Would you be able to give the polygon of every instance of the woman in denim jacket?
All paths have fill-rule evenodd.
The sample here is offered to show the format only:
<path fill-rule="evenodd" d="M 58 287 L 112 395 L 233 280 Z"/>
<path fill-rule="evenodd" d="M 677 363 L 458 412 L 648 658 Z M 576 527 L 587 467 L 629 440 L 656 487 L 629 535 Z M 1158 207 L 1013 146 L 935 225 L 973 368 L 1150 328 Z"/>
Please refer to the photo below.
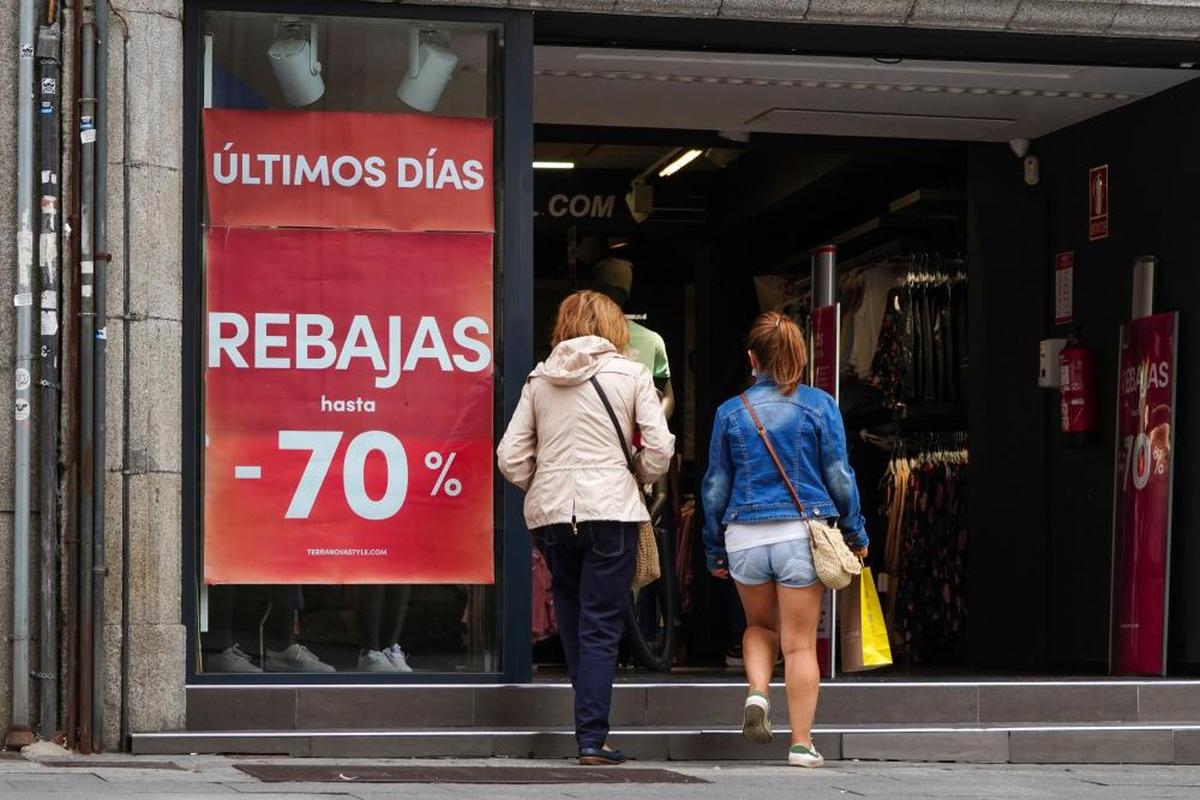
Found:
<path fill-rule="evenodd" d="M 819 687 L 819 670 L 815 647 L 824 587 L 818 580 L 812 560 L 807 519 L 835 518 L 849 546 L 862 558 L 869 547 L 854 473 L 848 461 L 844 426 L 835 400 L 825 392 L 801 384 L 808 358 L 802 332 L 789 317 L 773 312 L 761 315 L 750 329 L 748 355 L 756 382 L 746 392 L 804 505 L 804 515 L 797 509 L 742 400 L 736 396 L 719 406 L 710 445 L 709 466 L 703 482 L 704 538 L 709 569 L 716 577 L 734 579 L 748 620 L 742 645 L 750 690 L 744 708 L 743 736 L 757 743 L 770 742 L 768 687 L 781 647 L 784 657 L 791 735 L 790 764 L 818 768 L 824 761 L 812 744 L 811 731 Z"/>

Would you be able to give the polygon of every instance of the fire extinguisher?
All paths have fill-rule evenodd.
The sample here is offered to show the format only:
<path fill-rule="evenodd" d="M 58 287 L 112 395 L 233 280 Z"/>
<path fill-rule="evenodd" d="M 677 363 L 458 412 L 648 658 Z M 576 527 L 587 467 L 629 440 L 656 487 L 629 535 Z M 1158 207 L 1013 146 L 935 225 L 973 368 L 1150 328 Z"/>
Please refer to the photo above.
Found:
<path fill-rule="evenodd" d="M 1072 447 L 1082 447 L 1095 442 L 1097 432 L 1094 357 L 1077 327 L 1061 351 L 1059 356 L 1061 425 L 1064 443 Z"/>

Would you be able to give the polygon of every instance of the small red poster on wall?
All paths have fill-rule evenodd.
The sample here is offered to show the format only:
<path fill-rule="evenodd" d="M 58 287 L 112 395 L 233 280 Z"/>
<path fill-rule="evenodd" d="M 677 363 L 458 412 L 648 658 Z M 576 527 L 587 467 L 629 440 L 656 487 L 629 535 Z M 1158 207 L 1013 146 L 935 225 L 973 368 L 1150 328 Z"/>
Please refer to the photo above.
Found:
<path fill-rule="evenodd" d="M 375 113 L 206 109 L 203 117 L 209 224 L 216 226 L 312 227 L 412 231 L 494 231 L 493 123 L 490 119 Z"/>
<path fill-rule="evenodd" d="M 837 397 L 839 372 L 838 358 L 839 354 L 839 338 L 840 306 L 836 304 L 814 309 L 812 315 L 812 362 L 813 386 Z"/>
<path fill-rule="evenodd" d="M 839 387 L 839 363 L 840 306 L 835 304 L 814 309 L 812 313 L 812 385 L 838 399 Z M 820 674 L 824 677 L 832 677 L 834 670 L 834 632 L 837 626 L 832 591 L 824 594 L 818 631 L 817 652 Z"/>
<path fill-rule="evenodd" d="M 1089 172 L 1088 200 L 1089 216 L 1089 241 L 1095 241 L 1109 237 L 1109 213 L 1110 197 L 1109 168 L 1108 164 L 1092 168 Z"/>
<path fill-rule="evenodd" d="M 1073 287 L 1074 251 L 1060 253 L 1056 256 L 1055 273 L 1055 325 L 1069 325 L 1073 320 Z"/>
<path fill-rule="evenodd" d="M 278 584 L 491 583 L 493 579 L 493 235 L 215 227 L 207 231 L 204 438 L 204 582 L 211 584 Z"/>
<path fill-rule="evenodd" d="M 1112 579 L 1110 668 L 1114 674 L 1162 675 L 1166 670 L 1167 621 L 1175 423 L 1175 388 L 1177 384 L 1177 313 L 1167 313 L 1137 319 L 1122 326 L 1120 342 L 1117 454 Z"/>

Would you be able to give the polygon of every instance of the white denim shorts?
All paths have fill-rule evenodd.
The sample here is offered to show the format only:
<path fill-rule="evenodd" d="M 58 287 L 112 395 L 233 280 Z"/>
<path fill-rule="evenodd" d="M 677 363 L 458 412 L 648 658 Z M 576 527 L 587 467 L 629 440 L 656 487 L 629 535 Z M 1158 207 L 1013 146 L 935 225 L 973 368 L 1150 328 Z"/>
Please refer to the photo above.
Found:
<path fill-rule="evenodd" d="M 803 538 L 752 547 L 728 553 L 730 575 L 737 582 L 745 585 L 756 586 L 772 581 L 786 588 L 803 588 L 817 583 L 818 579 L 812 557 L 810 539 Z"/>

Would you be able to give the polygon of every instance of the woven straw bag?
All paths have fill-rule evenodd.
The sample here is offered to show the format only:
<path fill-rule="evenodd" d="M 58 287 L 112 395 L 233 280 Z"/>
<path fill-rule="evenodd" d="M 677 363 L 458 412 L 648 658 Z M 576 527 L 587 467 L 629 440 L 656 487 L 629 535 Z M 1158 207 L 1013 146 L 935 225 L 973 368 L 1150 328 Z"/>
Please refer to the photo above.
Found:
<path fill-rule="evenodd" d="M 863 565 L 846 544 L 840 531 L 821 520 L 814 518 L 808 521 L 812 554 L 815 570 L 821 583 L 830 589 L 839 590 L 848 586 L 854 577 L 861 573 Z M 786 486 L 793 501 L 803 518 L 806 512 L 802 502 L 786 472 L 761 421 L 746 395 L 742 393 L 739 397 L 747 409 L 768 452 Z"/>
<path fill-rule="evenodd" d="M 636 563 L 632 585 L 633 591 L 638 591 L 661 577 L 661 570 L 660 557 L 657 540 L 652 522 L 647 521 L 639 523 L 639 532 Z"/>
<path fill-rule="evenodd" d="M 813 519 L 808 522 L 814 567 L 819 580 L 830 589 L 839 590 L 847 587 L 855 576 L 860 574 L 863 565 L 846 544 L 840 530 L 818 519 Z"/>
<path fill-rule="evenodd" d="M 655 529 L 650 521 L 639 522 L 637 554 L 632 586 L 634 591 L 638 591 L 661 577 L 661 563 Z M 598 380 L 593 376 L 590 381 L 598 394 L 612 422 L 629 470 L 636 480 L 636 473 L 629 446 L 625 439 L 614 411 Z"/>

